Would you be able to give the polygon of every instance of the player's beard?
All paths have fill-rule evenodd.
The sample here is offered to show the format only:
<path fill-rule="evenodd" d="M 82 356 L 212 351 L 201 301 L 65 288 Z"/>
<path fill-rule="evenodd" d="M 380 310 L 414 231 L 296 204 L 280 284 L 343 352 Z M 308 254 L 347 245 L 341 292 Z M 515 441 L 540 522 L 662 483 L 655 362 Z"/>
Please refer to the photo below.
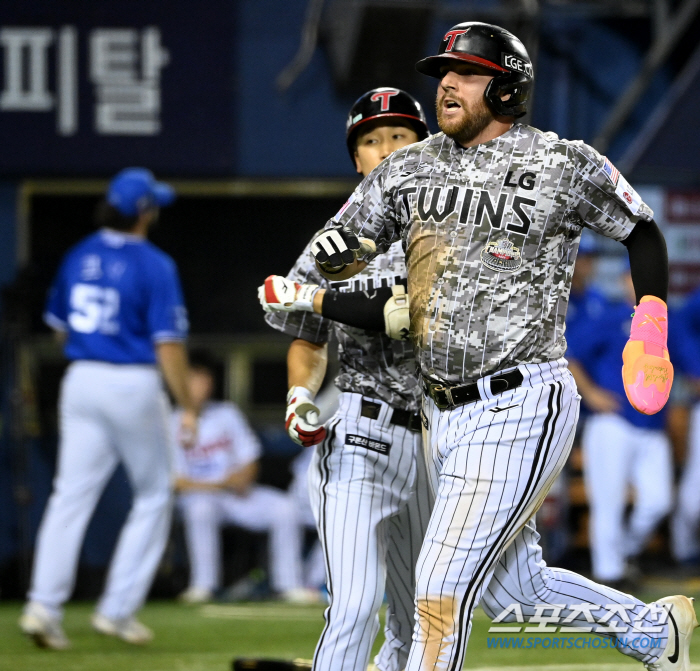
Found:
<path fill-rule="evenodd" d="M 462 108 L 462 115 L 458 118 L 446 119 L 443 114 L 443 101 L 447 94 L 444 94 L 436 99 L 436 108 L 438 124 L 441 130 L 449 137 L 461 144 L 467 144 L 475 138 L 496 118 L 483 97 L 473 105 L 469 106 L 462 100 L 453 95 L 448 96 L 458 101 Z"/>

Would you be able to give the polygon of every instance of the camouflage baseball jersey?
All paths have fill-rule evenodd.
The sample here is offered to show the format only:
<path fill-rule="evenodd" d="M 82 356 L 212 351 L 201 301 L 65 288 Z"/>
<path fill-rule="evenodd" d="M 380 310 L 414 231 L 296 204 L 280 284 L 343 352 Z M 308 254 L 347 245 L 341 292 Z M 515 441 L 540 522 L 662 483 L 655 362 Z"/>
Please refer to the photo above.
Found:
<path fill-rule="evenodd" d="M 583 143 L 558 139 L 557 135 L 517 124 L 499 138 L 471 148 L 464 148 L 442 133 L 394 152 L 357 187 L 351 198 L 327 226 L 341 225 L 376 242 L 379 253 L 400 239 L 406 251 L 412 330 L 422 374 L 435 379 L 453 382 L 469 381 L 521 363 L 541 363 L 562 357 L 565 351 L 565 318 L 574 263 L 583 226 L 622 242 L 640 218 L 650 220 L 654 214 L 608 160 Z"/>
<path fill-rule="evenodd" d="M 334 383 L 341 391 L 354 392 L 369 397 L 383 400 L 393 407 L 417 412 L 421 393 L 417 377 L 417 367 L 412 343 L 391 339 L 383 333 L 371 332 L 337 323 L 310 312 L 273 312 L 266 315 L 266 322 L 274 328 L 293 336 L 313 342 L 327 342 L 332 328 L 338 341 L 340 372 Z M 320 275 L 308 245 L 287 277 L 299 283 L 311 283 L 343 292 L 360 291 L 369 291 L 382 286 L 392 286 L 407 278 L 402 245 L 398 243 L 388 246 L 388 253 L 379 256 L 371 262 L 367 268 L 350 280 L 338 282 L 329 282 Z"/>

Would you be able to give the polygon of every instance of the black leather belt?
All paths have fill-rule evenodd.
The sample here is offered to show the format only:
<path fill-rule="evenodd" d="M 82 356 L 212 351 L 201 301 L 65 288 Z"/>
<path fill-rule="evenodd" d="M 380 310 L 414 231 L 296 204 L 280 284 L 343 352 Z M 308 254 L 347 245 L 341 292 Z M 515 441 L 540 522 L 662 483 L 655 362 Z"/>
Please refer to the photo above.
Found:
<path fill-rule="evenodd" d="M 442 383 L 431 382 L 428 378 L 424 378 L 423 383 L 425 393 L 433 400 L 439 409 L 449 409 L 479 400 L 483 400 L 480 393 L 476 382 L 460 385 L 446 385 Z M 524 379 L 520 370 L 515 369 L 506 373 L 493 375 L 490 379 L 490 389 L 492 394 L 496 395 L 520 387 Z"/>
<path fill-rule="evenodd" d="M 422 429 L 422 423 L 419 414 L 400 409 L 394 409 L 388 423 L 402 427 L 414 432 L 420 432 Z M 362 399 L 361 406 L 361 416 L 372 419 L 377 419 L 382 406 L 380 403 Z"/>

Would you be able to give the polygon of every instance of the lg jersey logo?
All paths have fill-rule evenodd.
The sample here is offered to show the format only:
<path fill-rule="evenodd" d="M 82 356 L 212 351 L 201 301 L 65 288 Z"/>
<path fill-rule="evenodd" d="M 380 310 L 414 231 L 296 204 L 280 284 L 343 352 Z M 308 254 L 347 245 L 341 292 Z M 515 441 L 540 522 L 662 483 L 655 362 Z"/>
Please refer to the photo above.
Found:
<path fill-rule="evenodd" d="M 532 65 L 524 60 L 512 54 L 503 53 L 502 56 L 502 65 L 512 71 L 522 72 L 531 78 L 533 74 Z"/>

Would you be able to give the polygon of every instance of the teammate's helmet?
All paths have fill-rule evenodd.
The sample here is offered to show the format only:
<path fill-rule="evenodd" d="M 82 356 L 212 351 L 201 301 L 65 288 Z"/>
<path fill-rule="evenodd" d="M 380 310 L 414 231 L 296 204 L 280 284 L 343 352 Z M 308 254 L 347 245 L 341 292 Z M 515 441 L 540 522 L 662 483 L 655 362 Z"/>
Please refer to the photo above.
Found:
<path fill-rule="evenodd" d="M 420 140 L 425 139 L 429 134 L 425 114 L 420 104 L 413 96 L 402 90 L 394 88 L 380 87 L 369 91 L 361 96 L 353 105 L 348 115 L 346 126 L 346 140 L 351 159 L 354 163 L 355 142 L 359 127 L 368 121 L 380 117 L 393 117 L 402 118 L 409 122 L 417 134 Z"/>
<path fill-rule="evenodd" d="M 494 70 L 496 74 L 485 89 L 485 98 L 494 112 L 499 115 L 520 117 L 526 113 L 528 100 L 533 81 L 533 70 L 531 60 L 522 42 L 512 34 L 499 26 L 477 22 L 465 22 L 455 26 L 446 33 L 440 46 L 438 55 L 427 57 L 416 64 L 416 71 L 441 79 L 440 67 L 449 59 L 473 63 Z M 504 101 L 500 97 L 508 93 L 511 97 Z"/>

